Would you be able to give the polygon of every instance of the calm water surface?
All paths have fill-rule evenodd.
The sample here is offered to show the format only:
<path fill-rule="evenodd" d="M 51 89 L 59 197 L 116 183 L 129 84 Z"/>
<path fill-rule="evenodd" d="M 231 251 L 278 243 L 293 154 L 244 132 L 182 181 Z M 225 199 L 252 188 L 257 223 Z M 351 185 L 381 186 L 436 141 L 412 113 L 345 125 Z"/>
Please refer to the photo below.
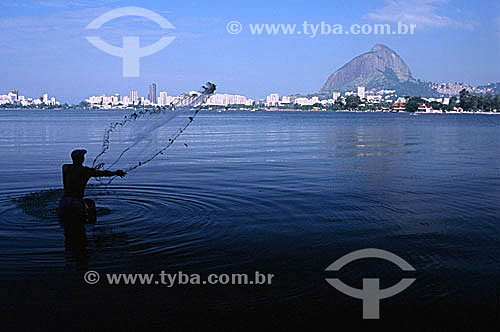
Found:
<path fill-rule="evenodd" d="M 256 321 L 265 315 L 271 317 L 270 326 L 307 326 L 311 320 L 361 320 L 362 300 L 350 298 L 331 287 L 324 278 L 338 277 L 351 286 L 361 288 L 363 278 L 380 278 L 383 289 L 408 276 L 418 280 L 401 294 L 381 302 L 381 318 L 408 322 L 438 319 L 444 324 L 473 324 L 479 319 L 492 324 L 500 307 L 500 117 L 491 115 L 434 115 L 325 113 L 307 112 L 202 112 L 191 127 L 164 156 L 105 187 L 90 187 L 87 193 L 98 205 L 98 223 L 87 227 L 87 241 L 82 249 L 69 247 L 54 210 L 61 195 L 61 165 L 68 162 L 71 149 L 87 148 L 89 163 L 99 151 L 105 126 L 123 117 L 125 111 L 0 111 L 0 270 L 4 306 L 13 323 L 19 324 L 18 315 L 34 312 L 34 319 L 68 321 L 81 325 L 99 317 L 102 326 L 142 326 L 182 324 L 194 320 Z M 82 275 L 88 270 L 109 273 L 152 273 L 181 271 L 205 276 L 211 273 L 274 273 L 272 286 L 131 286 L 85 285 Z M 363 248 L 380 248 L 401 256 L 417 270 L 405 273 L 390 263 L 373 259 L 353 262 L 337 273 L 324 272 L 328 265 L 345 254 Z"/>

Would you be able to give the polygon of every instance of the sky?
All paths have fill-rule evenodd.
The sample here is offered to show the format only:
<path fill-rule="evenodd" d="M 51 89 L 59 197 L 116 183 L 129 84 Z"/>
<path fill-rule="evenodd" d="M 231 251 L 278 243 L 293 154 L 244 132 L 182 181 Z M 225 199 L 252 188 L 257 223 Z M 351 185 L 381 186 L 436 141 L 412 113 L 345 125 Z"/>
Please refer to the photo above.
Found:
<path fill-rule="evenodd" d="M 0 3 L 0 95 L 17 88 L 23 96 L 38 97 L 45 92 L 67 103 L 77 103 L 91 95 L 120 93 L 127 96 L 130 89 L 137 89 L 140 95 L 146 96 L 149 82 L 156 82 L 159 90 L 174 95 L 199 88 L 206 81 L 217 82 L 219 92 L 237 94 L 259 99 L 271 93 L 283 95 L 313 93 L 319 90 L 330 74 L 355 57 L 369 51 L 376 43 L 382 43 L 396 51 L 409 66 L 415 78 L 436 82 L 462 82 L 477 85 L 500 81 L 500 2 L 492 0 L 443 0 L 293 1 L 270 0 L 234 1 L 144 0 L 138 1 L 98 0 L 94 1 L 80 0 L 9 1 Z M 266 34 L 256 35 L 250 32 L 249 24 L 296 24 L 301 29 L 304 21 L 313 24 L 341 24 L 346 30 L 353 24 L 390 24 L 395 27 L 398 21 L 416 26 L 414 35 L 331 35 Z M 138 36 L 141 48 L 153 44 L 164 36 L 176 37 L 172 43 L 157 53 L 140 59 L 140 77 L 123 77 L 122 67 L 123 59 L 103 52 L 87 41 L 86 36 L 95 36 L 112 45 L 122 47 L 122 36 Z M 151 10 L 168 20 L 176 29 L 164 29 L 147 18 L 132 16 L 115 18 L 96 30 L 85 29 L 89 23 L 108 11 L 127 6 L 135 6 Z M 230 34 L 226 28 L 231 21 L 241 22 L 242 30 L 240 34 Z"/>

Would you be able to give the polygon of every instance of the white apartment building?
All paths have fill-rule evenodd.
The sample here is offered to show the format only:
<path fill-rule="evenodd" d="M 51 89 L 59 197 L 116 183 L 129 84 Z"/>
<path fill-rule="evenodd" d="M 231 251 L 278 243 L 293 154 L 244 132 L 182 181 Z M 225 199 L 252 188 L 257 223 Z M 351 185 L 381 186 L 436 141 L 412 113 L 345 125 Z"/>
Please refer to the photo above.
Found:
<path fill-rule="evenodd" d="M 359 98 L 364 99 L 366 98 L 366 92 L 365 88 L 366 87 L 360 86 L 358 87 L 357 88 L 357 94 Z"/>
<path fill-rule="evenodd" d="M 169 104 L 167 101 L 168 101 L 168 95 L 166 91 L 161 91 L 159 95 L 158 104 L 161 106 L 165 106 Z"/>
<path fill-rule="evenodd" d="M 270 95 L 266 97 L 266 106 L 278 106 L 279 104 L 279 94 L 270 94 Z"/>
<path fill-rule="evenodd" d="M 221 94 L 215 94 L 208 98 L 206 105 L 220 106 L 237 105 L 244 105 L 249 106 L 253 105 L 254 101 L 252 99 L 248 99 L 244 96 L 239 95 Z"/>
<path fill-rule="evenodd" d="M 333 92 L 332 94 L 332 98 L 334 102 L 336 101 L 340 98 L 341 94 L 340 92 Z"/>
<path fill-rule="evenodd" d="M 367 97 L 366 95 L 367 102 L 372 103 L 380 103 L 382 100 L 382 96 L 380 95 L 368 95 Z"/>
<path fill-rule="evenodd" d="M 139 100 L 138 95 L 138 91 L 136 90 L 130 90 L 129 95 L 130 101 L 133 103 L 137 102 Z"/>

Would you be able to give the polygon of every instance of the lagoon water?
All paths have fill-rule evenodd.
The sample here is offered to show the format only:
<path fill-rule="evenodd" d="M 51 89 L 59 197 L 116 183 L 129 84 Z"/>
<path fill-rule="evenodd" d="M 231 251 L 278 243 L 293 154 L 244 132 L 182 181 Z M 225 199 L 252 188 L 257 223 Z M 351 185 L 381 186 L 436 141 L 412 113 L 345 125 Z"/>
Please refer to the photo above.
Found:
<path fill-rule="evenodd" d="M 474 326 L 480 319 L 486 327 L 496 323 L 500 301 L 500 117 L 492 115 L 422 115 L 366 113 L 204 111 L 164 156 L 105 187 L 90 187 L 87 193 L 98 205 L 98 222 L 87 226 L 87 242 L 76 250 L 67 244 L 54 210 L 61 193 L 61 165 L 68 162 L 71 149 L 87 148 L 89 162 L 99 151 L 105 126 L 122 117 L 126 111 L 25 111 L 0 111 L 0 276 L 6 325 L 14 326 L 62 323 L 69 326 L 130 327 L 180 326 L 218 322 L 237 327 L 266 321 L 266 326 L 292 329 L 337 321 L 361 322 L 363 301 L 346 296 L 329 285 L 324 278 L 337 278 L 354 287 L 362 288 L 362 278 L 379 278 L 383 289 L 405 278 L 417 278 L 412 286 L 390 299 L 381 300 L 380 317 L 385 321 L 461 327 Z M 107 285 L 105 273 L 157 273 L 161 271 L 201 275 L 261 272 L 275 274 L 272 285 L 147 285 Z M 407 273 L 388 261 L 367 259 L 350 263 L 337 273 L 324 270 L 343 255 L 366 247 L 387 250 L 408 261 L 417 271 Z M 87 270 L 96 270 L 102 275 L 99 284 L 87 286 L 82 277 Z"/>

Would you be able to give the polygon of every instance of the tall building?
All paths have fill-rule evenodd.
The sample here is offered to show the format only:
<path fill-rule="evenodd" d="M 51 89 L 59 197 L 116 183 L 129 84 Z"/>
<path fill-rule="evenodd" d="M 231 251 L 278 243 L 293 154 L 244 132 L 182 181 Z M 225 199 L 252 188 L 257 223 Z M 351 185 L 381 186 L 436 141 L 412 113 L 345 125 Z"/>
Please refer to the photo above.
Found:
<path fill-rule="evenodd" d="M 19 91 L 17 90 L 11 90 L 11 91 L 10 93 L 14 95 L 15 95 L 15 100 L 17 101 L 19 98 Z"/>
<path fill-rule="evenodd" d="M 168 101 L 168 96 L 166 91 L 162 91 L 161 93 L 160 91 L 159 104 L 159 105 L 163 106 L 167 106 L 165 105 L 169 104 Z"/>
<path fill-rule="evenodd" d="M 340 98 L 341 93 L 339 92 L 333 92 L 332 97 L 332 98 L 334 101 L 335 103 L 338 99 L 339 98 Z"/>
<path fill-rule="evenodd" d="M 130 101 L 133 103 L 138 101 L 138 91 L 136 90 L 130 90 L 129 95 Z"/>
<path fill-rule="evenodd" d="M 357 88 L 357 93 L 359 98 L 364 99 L 365 99 L 366 95 L 365 91 L 365 87 L 360 87 L 362 86 L 358 87 Z"/>
<path fill-rule="evenodd" d="M 156 104 L 157 104 L 157 86 L 155 83 L 151 83 L 149 86 L 149 90 L 148 99 L 151 103 Z"/>

